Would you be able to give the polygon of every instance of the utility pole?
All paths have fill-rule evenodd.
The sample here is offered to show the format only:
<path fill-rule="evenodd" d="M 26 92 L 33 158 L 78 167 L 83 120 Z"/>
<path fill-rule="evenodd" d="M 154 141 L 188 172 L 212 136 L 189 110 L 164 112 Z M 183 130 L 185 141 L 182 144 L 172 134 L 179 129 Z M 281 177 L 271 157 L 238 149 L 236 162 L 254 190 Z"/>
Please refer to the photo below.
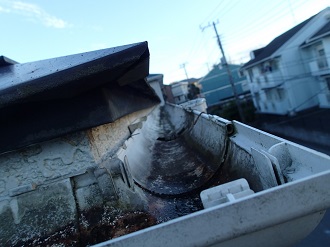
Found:
<path fill-rule="evenodd" d="M 208 71 L 209 72 L 210 72 L 209 63 L 206 62 L 205 64 L 206 64 Z"/>
<path fill-rule="evenodd" d="M 216 34 L 218 44 L 223 57 L 221 62 L 225 67 L 228 75 L 229 81 L 231 85 L 235 99 L 235 101 L 238 111 L 240 117 L 242 122 L 246 122 L 245 119 L 238 96 L 234 83 L 234 82 L 231 71 L 227 62 L 225 55 L 218 32 L 216 28 L 216 24 L 214 21 L 212 24 L 215 32 Z M 203 31 L 204 31 L 204 29 L 211 26 L 210 24 L 207 26 L 200 29 Z"/>
<path fill-rule="evenodd" d="M 188 81 L 189 79 L 186 69 L 186 64 L 188 63 L 184 63 L 180 65 L 180 68 L 183 68 L 187 79 Z"/>

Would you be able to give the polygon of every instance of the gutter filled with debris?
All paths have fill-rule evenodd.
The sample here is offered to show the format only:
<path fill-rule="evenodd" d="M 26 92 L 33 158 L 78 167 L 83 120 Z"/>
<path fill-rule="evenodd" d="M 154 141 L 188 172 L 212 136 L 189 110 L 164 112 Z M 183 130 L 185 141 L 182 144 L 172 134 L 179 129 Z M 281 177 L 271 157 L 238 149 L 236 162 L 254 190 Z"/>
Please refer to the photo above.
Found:
<path fill-rule="evenodd" d="M 0 110 L 7 118 L 1 121 L 3 135 L 0 160 L 0 244 L 7 246 L 111 246 L 235 246 L 285 246 L 293 244 L 307 236 L 317 225 L 330 205 L 330 157 L 240 123 L 170 104 L 158 105 L 160 101 L 155 92 L 145 80 L 148 70 L 148 51 L 146 42 L 127 46 L 28 64 L 7 64 L 0 68 L 0 72 L 8 82 L 0 93 L 0 99 L 3 104 Z M 8 92 L 14 94 L 22 91 L 24 96 L 7 97 Z M 46 83 L 43 89 L 39 88 L 42 81 Z M 30 77 L 31 72 L 40 73 Z"/>

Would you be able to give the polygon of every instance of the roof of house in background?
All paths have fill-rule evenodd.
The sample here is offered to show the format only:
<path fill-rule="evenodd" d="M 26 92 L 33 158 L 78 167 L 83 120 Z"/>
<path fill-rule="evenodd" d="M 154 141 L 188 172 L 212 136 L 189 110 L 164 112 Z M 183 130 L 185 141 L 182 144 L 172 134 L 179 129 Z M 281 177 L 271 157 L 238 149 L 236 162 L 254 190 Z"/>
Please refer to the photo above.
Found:
<path fill-rule="evenodd" d="M 252 59 L 248 62 L 242 66 L 242 69 L 249 67 L 269 57 L 273 54 L 288 41 L 299 31 L 308 23 L 313 19 L 315 15 L 297 25 L 286 32 L 277 37 L 273 40 L 266 46 L 264 47 L 260 53 L 254 54 L 256 55 L 254 59 Z"/>
<path fill-rule="evenodd" d="M 227 71 L 227 70 L 224 66 L 214 65 L 211 71 L 198 82 L 201 86 L 201 92 L 205 98 L 208 106 L 212 106 L 217 105 L 225 100 L 233 98 L 234 96 L 232 88 Z M 242 82 L 247 80 L 245 76 L 241 77 L 237 72 L 240 70 L 240 65 L 232 64 L 228 64 L 232 75 L 233 80 L 235 85 L 236 91 L 239 95 L 247 93 L 249 91 L 245 91 L 242 86 Z"/>
<path fill-rule="evenodd" d="M 204 76 L 204 77 L 199 80 L 199 83 L 213 78 L 216 77 L 218 77 L 223 74 L 226 78 L 228 77 L 226 68 L 222 66 L 220 65 L 222 64 L 217 64 L 219 65 L 214 65 L 212 69 L 208 72 L 208 74 Z M 239 69 L 241 67 L 240 65 L 232 64 L 228 64 L 229 67 L 232 72 Z"/>
<path fill-rule="evenodd" d="M 326 36 L 329 36 L 330 34 L 330 20 L 325 24 L 314 34 L 300 45 L 301 48 L 306 47 L 312 44 L 318 40 Z"/>
<path fill-rule="evenodd" d="M 256 57 L 260 55 L 264 50 L 265 47 L 260 48 L 255 50 L 253 50 L 253 52 L 255 56 Z"/>
<path fill-rule="evenodd" d="M 189 79 L 185 79 L 178 82 L 188 82 L 189 84 L 192 83 L 196 82 L 201 78 L 187 78 Z"/>
<path fill-rule="evenodd" d="M 330 35 L 330 19 L 322 28 L 313 35 L 310 39 L 316 39 L 322 37 L 326 35 Z"/>

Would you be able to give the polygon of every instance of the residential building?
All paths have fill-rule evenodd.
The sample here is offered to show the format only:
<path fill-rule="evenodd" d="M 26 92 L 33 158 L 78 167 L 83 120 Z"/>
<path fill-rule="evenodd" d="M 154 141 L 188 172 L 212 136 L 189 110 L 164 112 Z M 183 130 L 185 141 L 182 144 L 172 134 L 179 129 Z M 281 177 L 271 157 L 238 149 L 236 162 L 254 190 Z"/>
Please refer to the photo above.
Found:
<path fill-rule="evenodd" d="M 208 106 L 213 106 L 219 104 L 223 101 L 228 99 L 234 97 L 234 94 L 231 86 L 226 68 L 220 65 L 215 65 L 211 71 L 204 77 L 198 82 L 201 86 L 201 93 L 206 100 Z M 247 81 L 245 76 L 242 77 L 238 72 L 239 72 L 240 65 L 228 64 L 235 84 L 236 90 L 239 95 L 244 94 L 249 92 L 249 89 L 247 85 Z"/>
<path fill-rule="evenodd" d="M 200 98 L 200 90 L 198 86 L 198 80 L 200 79 L 194 78 L 191 78 L 176 82 L 175 82 L 169 85 L 164 85 L 163 89 L 164 97 L 165 98 L 167 102 L 175 104 L 181 104 L 189 101 L 192 100 Z"/>
<path fill-rule="evenodd" d="M 188 101 L 188 85 L 189 83 L 185 81 L 181 82 L 176 82 L 172 84 L 171 85 L 172 93 L 174 98 L 175 104 L 179 104 Z"/>
<path fill-rule="evenodd" d="M 171 85 L 164 85 L 163 89 L 164 99 L 165 101 L 170 103 L 175 104 L 174 95 L 173 97 L 172 89 Z"/>
<path fill-rule="evenodd" d="M 330 108 L 330 12 L 323 17 L 322 22 L 326 21 L 322 28 L 318 30 L 315 34 L 305 41 L 301 46 L 303 52 L 302 54 L 308 65 L 310 70 L 313 77 L 318 80 L 320 85 L 319 92 L 317 96 L 319 103 L 320 108 Z"/>
<path fill-rule="evenodd" d="M 263 48 L 251 52 L 251 60 L 244 65 L 241 69 L 247 77 L 254 104 L 257 110 L 261 113 L 280 114 L 280 115 L 291 114 L 306 109 L 325 104 L 320 104 L 320 99 L 322 99 L 324 92 L 321 83 L 326 84 L 328 72 L 326 72 L 328 67 L 327 61 L 330 61 L 326 54 L 330 53 L 329 29 L 330 8 L 327 8 L 294 27 L 276 38 Z M 327 49 L 324 43 L 328 44 Z"/>

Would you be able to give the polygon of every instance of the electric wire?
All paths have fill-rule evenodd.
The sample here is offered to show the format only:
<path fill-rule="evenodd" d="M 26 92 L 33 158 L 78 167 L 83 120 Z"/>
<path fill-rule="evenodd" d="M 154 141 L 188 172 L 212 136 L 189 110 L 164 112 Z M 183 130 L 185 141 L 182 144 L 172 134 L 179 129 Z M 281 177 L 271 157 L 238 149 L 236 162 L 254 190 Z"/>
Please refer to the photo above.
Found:
<path fill-rule="evenodd" d="M 241 26 L 239 31 L 232 33 L 231 33 L 230 37 L 225 39 L 225 42 L 229 42 L 237 39 L 243 36 L 247 36 L 244 34 L 250 34 L 257 30 L 259 31 L 263 31 L 264 30 L 270 26 L 270 23 L 273 23 L 280 18 L 286 16 L 290 13 L 290 9 L 286 9 L 284 10 L 280 9 L 271 16 L 267 15 L 256 22 L 254 22 L 250 24 L 245 26 Z M 297 9 L 299 7 L 303 7 L 300 5 L 304 5 L 311 0 L 305 0 L 298 4 L 298 3 L 293 6 L 293 9 Z M 281 6 L 282 2 L 280 2 L 277 6 Z M 295 26 L 293 25 L 292 25 L 288 30 Z M 274 9 L 271 10 L 274 11 Z"/>

